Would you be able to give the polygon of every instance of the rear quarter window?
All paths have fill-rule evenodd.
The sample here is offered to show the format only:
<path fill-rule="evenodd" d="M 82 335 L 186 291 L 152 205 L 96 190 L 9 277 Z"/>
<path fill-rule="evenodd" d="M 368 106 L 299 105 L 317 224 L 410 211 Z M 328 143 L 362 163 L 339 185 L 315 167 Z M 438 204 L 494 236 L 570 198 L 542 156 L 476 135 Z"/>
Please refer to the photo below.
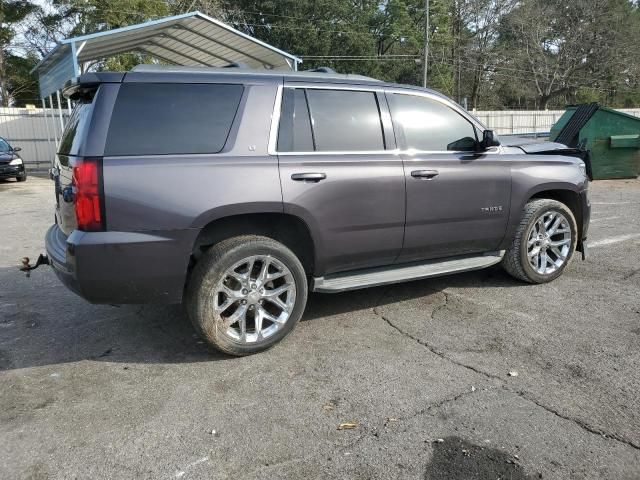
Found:
<path fill-rule="evenodd" d="M 93 108 L 93 98 L 78 100 L 64 130 L 58 149 L 58 153 L 62 155 L 77 155 L 86 136 L 89 123 L 91 119 Z"/>
<path fill-rule="evenodd" d="M 218 153 L 223 149 L 228 136 L 240 102 L 244 86 L 235 84 L 161 84 L 125 83 L 120 87 L 111 120 L 105 147 L 105 156 L 117 156 Z"/>

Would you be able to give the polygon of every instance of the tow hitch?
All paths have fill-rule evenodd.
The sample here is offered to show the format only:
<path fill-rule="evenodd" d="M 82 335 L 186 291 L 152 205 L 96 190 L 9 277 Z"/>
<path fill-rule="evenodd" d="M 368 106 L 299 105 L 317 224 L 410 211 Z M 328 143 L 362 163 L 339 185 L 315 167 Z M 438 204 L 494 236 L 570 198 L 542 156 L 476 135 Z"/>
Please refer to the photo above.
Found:
<path fill-rule="evenodd" d="M 27 256 L 22 259 L 22 266 L 19 270 L 25 272 L 27 277 L 30 277 L 30 272 L 35 269 L 42 265 L 49 265 L 49 261 L 48 256 L 44 254 L 40 254 L 35 264 L 31 265 L 29 264 L 30 260 Z"/>

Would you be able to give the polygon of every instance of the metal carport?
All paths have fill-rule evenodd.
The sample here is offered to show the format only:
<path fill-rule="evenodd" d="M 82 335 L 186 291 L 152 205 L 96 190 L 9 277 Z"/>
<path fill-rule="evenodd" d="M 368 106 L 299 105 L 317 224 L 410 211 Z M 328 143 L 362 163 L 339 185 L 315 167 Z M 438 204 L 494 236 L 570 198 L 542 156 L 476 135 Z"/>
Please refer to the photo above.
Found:
<path fill-rule="evenodd" d="M 134 25 L 67 39 L 60 42 L 34 69 L 38 74 L 40 93 L 44 109 L 48 97 L 50 109 L 54 107 L 53 96 L 57 97 L 60 126 L 63 120 L 60 98 L 60 90 L 68 80 L 80 75 L 82 63 L 103 59 L 120 53 L 137 52 L 148 55 L 168 64 L 195 66 L 223 66 L 234 63 L 241 63 L 253 68 L 297 70 L 297 65 L 303 61 L 299 58 L 243 33 L 213 18 L 199 12 L 193 12 Z M 54 140 L 58 143 L 58 136 L 54 133 Z M 54 123 L 54 132 L 58 129 Z"/>

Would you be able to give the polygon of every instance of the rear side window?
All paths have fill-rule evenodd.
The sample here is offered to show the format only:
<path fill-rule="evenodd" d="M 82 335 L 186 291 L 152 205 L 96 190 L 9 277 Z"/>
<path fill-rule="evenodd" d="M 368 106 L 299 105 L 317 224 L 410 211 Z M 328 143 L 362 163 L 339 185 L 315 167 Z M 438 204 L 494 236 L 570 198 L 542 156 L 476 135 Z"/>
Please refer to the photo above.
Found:
<path fill-rule="evenodd" d="M 320 152 L 343 151 L 373 151 L 384 150 L 383 129 L 377 99 L 374 92 L 345 90 L 288 88 L 283 91 L 280 123 L 278 133 L 278 152 L 301 152 L 316 151 Z"/>
<path fill-rule="evenodd" d="M 109 127 L 105 149 L 105 155 L 150 155 L 218 153 L 223 149 L 239 105 L 243 90 L 243 85 L 219 84 L 159 84 L 125 83 L 120 88 Z"/>
<path fill-rule="evenodd" d="M 314 150 L 310 118 L 304 89 L 290 89 L 288 88 L 283 91 L 281 114 L 281 119 L 279 127 L 277 149 L 282 152 L 305 152 Z"/>
<path fill-rule="evenodd" d="M 343 90 L 308 89 L 307 95 L 314 135 L 316 151 L 369 151 L 384 150 L 382 123 L 375 93 L 371 92 Z"/>

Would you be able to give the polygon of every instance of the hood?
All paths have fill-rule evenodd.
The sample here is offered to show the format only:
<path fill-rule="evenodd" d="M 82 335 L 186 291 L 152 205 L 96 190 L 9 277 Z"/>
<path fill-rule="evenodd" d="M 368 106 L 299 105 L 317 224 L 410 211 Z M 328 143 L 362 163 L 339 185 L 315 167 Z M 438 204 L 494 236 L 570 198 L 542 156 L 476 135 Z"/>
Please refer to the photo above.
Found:
<path fill-rule="evenodd" d="M 555 142 L 548 141 L 536 138 L 524 137 L 501 137 L 501 144 L 505 146 L 516 147 L 527 153 L 535 154 L 536 153 L 547 153 L 556 152 L 560 153 L 564 150 L 575 150 L 575 149 L 568 147 L 564 144 Z"/>
<path fill-rule="evenodd" d="M 550 155 L 561 155 L 579 158 L 585 163 L 587 175 L 591 181 L 593 179 L 591 164 L 589 151 L 579 148 L 569 147 L 561 143 L 546 141 L 542 141 L 532 138 L 518 137 L 514 137 L 500 143 L 506 146 L 518 148 L 527 154 Z"/>
<path fill-rule="evenodd" d="M 560 154 L 564 152 L 571 151 L 576 151 L 577 149 L 568 147 L 563 144 L 554 142 L 550 142 L 546 142 L 532 143 L 526 143 L 518 145 L 513 145 L 516 146 L 528 154 L 545 153 L 551 153 L 556 152 Z"/>
<path fill-rule="evenodd" d="M 0 163 L 7 163 L 14 159 L 14 158 L 18 158 L 18 155 L 17 155 L 13 153 L 4 152 L 0 152 Z"/>

